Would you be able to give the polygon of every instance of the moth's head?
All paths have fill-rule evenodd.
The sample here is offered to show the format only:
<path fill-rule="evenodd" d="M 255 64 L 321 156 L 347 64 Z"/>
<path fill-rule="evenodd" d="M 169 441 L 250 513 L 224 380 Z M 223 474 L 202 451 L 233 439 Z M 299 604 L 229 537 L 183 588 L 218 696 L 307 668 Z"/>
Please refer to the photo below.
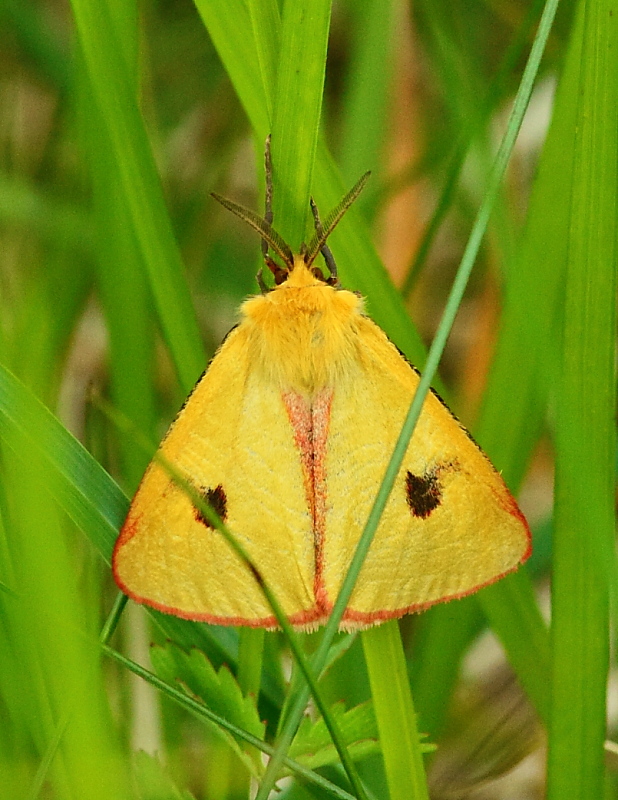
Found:
<path fill-rule="evenodd" d="M 332 254 L 326 243 L 328 238 L 343 216 L 361 192 L 370 174 L 367 171 L 330 213 L 322 225 L 317 208 L 312 198 L 310 202 L 314 220 L 315 232 L 308 244 L 302 243 L 299 254 L 295 254 L 283 238 L 272 226 L 272 214 L 267 206 L 266 218 L 259 217 L 256 213 L 237 204 L 215 193 L 211 195 L 225 207 L 255 229 L 262 236 L 262 248 L 265 264 L 274 277 L 275 287 L 285 283 L 293 272 L 298 276 L 302 272 L 308 272 L 316 279 L 327 285 L 338 286 L 337 270 Z M 320 253 L 323 255 L 329 273 L 326 277 L 321 267 L 314 263 Z M 258 282 L 263 292 L 271 291 L 262 280 L 261 269 L 258 275 Z"/>

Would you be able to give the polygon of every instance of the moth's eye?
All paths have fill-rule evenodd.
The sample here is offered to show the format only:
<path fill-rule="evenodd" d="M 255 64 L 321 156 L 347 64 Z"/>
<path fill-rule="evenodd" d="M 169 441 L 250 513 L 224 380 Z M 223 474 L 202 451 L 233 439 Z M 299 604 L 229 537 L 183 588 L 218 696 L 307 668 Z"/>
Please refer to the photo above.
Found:
<path fill-rule="evenodd" d="M 227 499 L 226 494 L 222 486 L 218 485 L 215 489 L 204 487 L 199 490 L 205 502 L 209 504 L 218 515 L 222 521 L 226 521 L 227 511 Z M 203 524 L 208 528 L 214 530 L 213 525 L 202 514 L 198 509 L 195 509 L 195 517 L 197 521 Z"/>
<path fill-rule="evenodd" d="M 409 471 L 407 472 L 405 481 L 406 495 L 407 502 L 414 517 L 425 519 L 440 505 L 442 496 L 442 488 L 438 479 L 437 469 L 432 469 L 421 475 L 416 475 Z"/>

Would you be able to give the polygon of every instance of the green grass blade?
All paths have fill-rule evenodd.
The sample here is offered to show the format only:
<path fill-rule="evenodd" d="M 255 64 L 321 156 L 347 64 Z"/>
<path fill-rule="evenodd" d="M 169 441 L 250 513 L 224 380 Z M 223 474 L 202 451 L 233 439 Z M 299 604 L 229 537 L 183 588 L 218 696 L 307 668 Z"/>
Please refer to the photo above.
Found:
<path fill-rule="evenodd" d="M 184 270 L 163 197 L 159 178 L 144 123 L 140 114 L 130 72 L 118 40 L 107 4 L 98 0 L 73 0 L 72 4 L 77 30 L 95 101 L 103 118 L 112 148 L 112 156 L 120 177 L 120 189 L 123 193 L 135 237 L 145 265 L 165 337 L 184 391 L 190 391 L 206 362 L 192 303 L 184 276 Z"/>
<path fill-rule="evenodd" d="M 278 50 L 278 13 L 272 9 L 272 0 L 251 0 L 251 11 L 246 0 L 195 0 L 195 5 L 209 34 L 254 130 L 257 140 L 263 144 L 271 128 L 270 111 L 274 94 L 274 85 L 265 85 L 263 78 L 273 79 L 272 66 L 276 62 Z M 254 28 L 252 20 L 256 15 L 268 17 L 257 21 Z M 260 45 L 256 47 L 256 37 L 260 35 Z M 268 2 L 268 8 L 263 7 Z"/>
<path fill-rule="evenodd" d="M 268 112 L 274 101 L 275 87 L 261 84 L 263 57 L 258 58 L 258 52 L 268 53 L 268 60 L 273 61 L 272 49 L 277 47 L 280 34 L 256 45 L 249 33 L 264 36 L 266 30 L 273 30 L 265 24 L 253 26 L 247 6 L 239 0 L 219 0 L 210 2 L 196 0 L 196 6 L 205 24 L 253 128 L 261 152 L 262 145 L 271 130 L 271 123 Z M 352 207 L 329 239 L 343 284 L 362 293 L 367 299 L 367 307 L 372 317 L 415 364 L 422 366 L 425 356 L 425 349 L 421 339 L 411 322 L 400 295 L 378 257 L 361 215 Z M 350 187 L 345 184 L 321 136 L 318 143 L 313 176 L 312 193 L 320 209 L 326 213 L 335 207 Z M 255 0 L 257 10 L 251 9 L 251 14 L 260 12 L 261 3 Z M 246 31 L 244 35 L 239 36 L 239 31 Z"/>
<path fill-rule="evenodd" d="M 606 687 L 609 653 L 608 603 L 609 577 L 615 570 L 614 529 L 614 501 L 616 372 L 615 361 L 618 189 L 618 24 L 611 1 L 601 0 L 596 3 L 581 3 L 572 46 L 581 53 L 577 95 L 573 99 L 578 109 L 571 193 L 561 357 L 556 394 L 556 481 L 552 587 L 552 700 L 549 733 L 547 797 L 551 800 L 604 796 L 604 743 L 606 724 Z"/>
<path fill-rule="evenodd" d="M 238 682 L 245 696 L 251 694 L 258 698 L 261 680 L 265 631 L 261 629 L 241 628 L 239 635 Z"/>
<path fill-rule="evenodd" d="M 388 109 L 391 91 L 391 77 L 393 70 L 392 52 L 394 25 L 399 8 L 390 0 L 365 0 L 365 2 L 350 4 L 352 50 L 345 80 L 346 88 L 342 113 L 342 127 L 340 160 L 342 173 L 347 184 L 352 185 L 366 170 L 371 170 L 374 186 L 379 185 L 383 177 L 381 171 L 383 162 L 382 151 L 388 128 Z M 359 199 L 362 207 L 364 197 Z"/>
<path fill-rule="evenodd" d="M 400 291 L 405 297 L 409 296 L 422 269 L 444 218 L 451 206 L 465 161 L 474 140 L 486 127 L 489 119 L 499 102 L 504 99 L 507 82 L 524 53 L 534 25 L 540 14 L 544 0 L 534 0 L 528 10 L 524 20 L 517 29 L 515 38 L 506 51 L 492 80 L 483 103 L 466 124 L 458 138 L 450 158 L 442 191 L 435 209 L 424 231 L 416 253 Z"/>
<path fill-rule="evenodd" d="M 133 231 L 125 222 L 130 214 L 125 195 L 116 189 L 121 183 L 121 175 L 114 157 L 113 145 L 96 102 L 87 71 L 84 66 L 78 74 L 80 118 L 93 187 L 94 215 L 97 226 L 96 262 L 98 287 L 106 320 L 109 339 L 111 396 L 113 404 L 148 433 L 154 430 L 155 418 L 153 389 L 155 329 L 151 315 L 151 301 L 146 278 L 146 271 Z M 120 454 L 120 469 L 126 485 L 132 490 L 136 487 L 147 465 L 146 456 L 129 440 L 121 437 L 118 443 Z M 116 18 L 115 33 L 123 45 L 128 77 L 137 83 L 137 21 L 133 15 Z"/>
<path fill-rule="evenodd" d="M 415 713 L 398 623 L 393 620 L 382 625 L 367 629 L 361 635 L 379 733 L 389 791 L 390 800 L 425 800 L 429 798 Z"/>
<path fill-rule="evenodd" d="M 462 659 L 465 653 L 486 624 L 475 597 L 471 597 L 460 603 L 448 603 L 436 605 L 420 616 L 415 627 L 414 639 L 409 658 L 409 669 L 415 705 L 422 730 L 428 733 L 430 741 L 439 739 L 446 721 L 448 708 L 452 701 L 454 688 L 459 677 Z"/>
<path fill-rule="evenodd" d="M 549 638 L 547 628 L 535 599 L 533 583 L 524 567 L 519 573 L 508 576 L 499 582 L 481 591 L 477 598 L 492 629 L 499 638 L 520 681 L 542 719 L 547 719 L 548 705 L 548 691 L 547 678 L 549 667 Z"/>
<path fill-rule="evenodd" d="M 260 68 L 261 87 L 275 87 L 276 83 L 280 49 L 280 40 L 281 18 L 277 0 L 248 0 L 248 6 L 253 27 L 253 36 Z M 273 116 L 273 91 L 265 91 L 265 99 L 270 127 Z"/>
<path fill-rule="evenodd" d="M 116 536 L 128 510 L 129 501 L 112 478 L 36 397 L 0 364 L 0 437 L 19 453 L 32 453 L 40 456 L 54 478 L 54 496 L 79 528 L 83 530 L 109 565 Z M 217 652 L 217 659 L 235 663 L 237 656 L 237 636 L 233 630 L 208 626 L 153 612 L 153 616 L 166 635 L 182 646 L 201 646 L 210 654 Z M 269 696 L 276 698 L 280 693 L 266 682 L 264 688 Z"/>
<path fill-rule="evenodd" d="M 499 336 L 479 419 L 474 429 L 475 436 L 514 492 L 519 487 L 542 424 L 555 356 L 555 322 L 562 297 L 563 266 L 566 254 L 568 206 L 563 199 L 570 193 L 573 132 L 575 128 L 573 93 L 579 56 L 573 52 L 566 63 L 557 93 L 553 118 L 541 158 L 517 259 L 507 276 Z M 470 638 L 482 623 L 470 624 L 468 604 L 480 604 L 506 649 L 510 662 L 542 718 L 547 720 L 550 658 L 548 632 L 533 597 L 529 579 L 521 572 L 481 591 L 475 599 L 466 600 L 437 615 L 447 617 L 444 625 L 457 627 L 457 618 L 461 615 L 462 628 L 470 628 Z M 418 706 L 431 719 L 443 719 L 445 702 L 450 694 L 433 691 L 430 676 L 425 672 L 428 682 L 426 689 L 419 684 Z M 465 643 L 452 639 L 455 659 L 465 650 Z M 504 425 L 507 411 L 509 423 Z"/>
<path fill-rule="evenodd" d="M 273 170 L 277 188 L 273 198 L 275 226 L 294 250 L 298 252 L 301 242 L 307 238 L 307 220 L 310 212 L 309 201 L 320 122 L 330 16 L 331 0 L 296 0 L 284 4 L 280 38 L 281 51 L 277 69 L 277 80 L 273 107 L 272 146 Z"/>
<path fill-rule="evenodd" d="M 29 783 L 32 793 L 45 775 L 53 795 L 68 797 L 89 796 L 96 800 L 112 797 L 129 800 L 129 787 L 126 765 L 114 736 L 110 711 L 106 701 L 97 650 L 87 630 L 92 629 L 92 618 L 80 600 L 79 582 L 64 520 L 53 500 L 54 476 L 39 453 L 25 450 L 22 442 L 19 456 L 1 442 L 3 495 L 0 499 L 0 548 L 3 571 L 10 565 L 10 580 L 17 596 L 2 597 L 2 645 L 0 655 L 3 675 L 13 673 L 12 686 L 3 685 L 3 708 L 10 710 L 2 725 L 27 732 L 30 748 L 41 760 L 34 781 L 25 781 L 19 796 L 24 796 Z"/>

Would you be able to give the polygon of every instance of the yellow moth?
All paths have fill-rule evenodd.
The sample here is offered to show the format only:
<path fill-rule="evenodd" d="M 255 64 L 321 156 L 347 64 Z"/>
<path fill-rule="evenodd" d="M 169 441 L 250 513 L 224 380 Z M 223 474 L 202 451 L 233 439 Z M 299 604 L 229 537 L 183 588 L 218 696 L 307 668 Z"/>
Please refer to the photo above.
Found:
<path fill-rule="evenodd" d="M 326 238 L 364 185 L 363 178 L 321 226 L 315 207 L 316 236 L 295 256 L 271 226 L 271 185 L 268 173 L 266 219 L 217 197 L 261 233 L 266 264 L 274 275 L 275 287 L 269 290 L 258 275 L 262 293 L 243 302 L 240 322 L 224 341 L 159 447 L 164 458 L 180 470 L 226 523 L 243 546 L 295 627 L 310 630 L 326 622 L 341 586 L 419 380 L 418 374 L 364 311 L 362 297 L 339 286 Z M 530 553 L 530 534 L 526 521 L 499 474 L 436 394 L 428 395 L 392 492 L 340 626 L 345 629 L 360 628 L 474 592 L 516 568 Z M 276 628 L 275 618 L 255 578 L 219 532 L 211 526 L 160 463 L 154 460 L 146 471 L 115 546 L 112 568 L 119 587 L 136 601 L 185 618 L 220 624 Z M 321 251 L 332 274 L 326 279 L 314 262 Z M 283 263 L 268 256 L 268 244 Z"/>

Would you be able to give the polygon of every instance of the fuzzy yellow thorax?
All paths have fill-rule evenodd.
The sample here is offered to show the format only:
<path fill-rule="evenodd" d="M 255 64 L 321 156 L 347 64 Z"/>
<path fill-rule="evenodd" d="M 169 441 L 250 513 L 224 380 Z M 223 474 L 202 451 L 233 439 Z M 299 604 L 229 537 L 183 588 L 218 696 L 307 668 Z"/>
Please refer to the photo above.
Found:
<path fill-rule="evenodd" d="M 364 309 L 362 298 L 351 292 L 328 285 L 309 270 L 301 256 L 295 256 L 293 267 L 285 281 L 266 294 L 250 298 L 241 307 L 242 320 L 241 326 L 245 328 L 252 354 L 252 360 L 268 379 L 274 381 L 283 389 L 290 389 L 310 396 L 325 386 L 333 384 L 345 371 L 346 364 L 357 355 L 357 326 Z"/>

